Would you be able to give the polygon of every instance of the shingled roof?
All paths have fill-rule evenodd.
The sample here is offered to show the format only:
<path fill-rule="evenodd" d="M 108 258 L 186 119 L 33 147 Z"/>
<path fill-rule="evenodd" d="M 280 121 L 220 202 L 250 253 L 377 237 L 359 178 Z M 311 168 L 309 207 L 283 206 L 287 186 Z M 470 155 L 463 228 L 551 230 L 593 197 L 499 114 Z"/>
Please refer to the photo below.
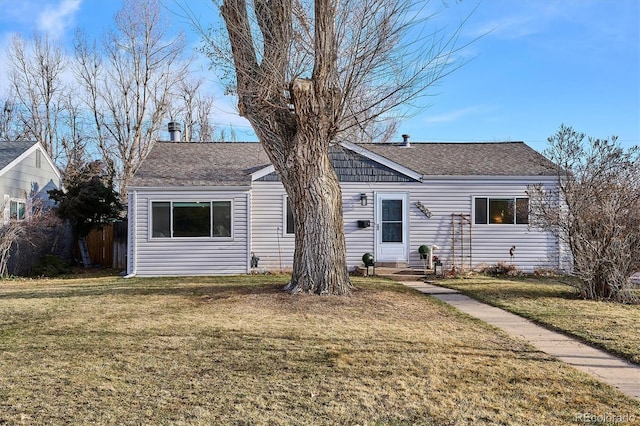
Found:
<path fill-rule="evenodd" d="M 522 142 L 468 143 L 416 143 L 412 142 L 409 147 L 405 147 L 400 144 L 370 143 L 356 145 L 414 171 L 425 177 L 432 176 L 546 176 L 553 175 L 553 163 L 537 152 Z"/>
<path fill-rule="evenodd" d="M 0 144 L 0 170 L 3 169 L 22 154 L 33 146 L 37 142 L 31 141 L 2 141 Z"/>
<path fill-rule="evenodd" d="M 370 152 L 413 171 L 425 177 L 436 176 L 553 176 L 553 163 L 522 142 L 468 143 L 414 143 L 409 148 L 398 144 L 386 144 L 378 143 L 356 144 L 360 148 Z M 251 182 L 251 174 L 271 164 L 260 143 L 204 143 L 158 142 L 135 174 L 132 185 L 136 187 L 191 186 L 248 186 Z M 334 163 L 339 160 L 336 170 L 347 166 L 361 168 L 370 161 L 357 154 L 345 156 L 344 149 L 334 150 L 332 158 Z M 373 180 L 387 179 L 394 180 L 393 173 L 385 166 L 389 171 L 380 170 Z M 360 175 L 364 172 L 346 174 Z"/>
<path fill-rule="evenodd" d="M 251 184 L 251 173 L 264 168 L 271 164 L 261 145 L 257 143 L 195 143 L 173 142 L 157 142 L 134 176 L 132 184 L 135 187 L 190 186 L 245 186 Z"/>

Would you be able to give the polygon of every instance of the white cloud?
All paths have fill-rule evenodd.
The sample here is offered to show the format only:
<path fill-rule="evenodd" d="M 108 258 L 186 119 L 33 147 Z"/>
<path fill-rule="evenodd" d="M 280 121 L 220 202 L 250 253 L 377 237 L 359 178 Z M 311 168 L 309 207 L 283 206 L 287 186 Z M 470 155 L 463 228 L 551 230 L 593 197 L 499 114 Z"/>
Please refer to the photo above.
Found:
<path fill-rule="evenodd" d="M 484 108 L 477 106 L 470 107 L 459 109 L 447 113 L 431 116 L 427 116 L 424 120 L 424 122 L 429 124 L 446 123 L 458 121 L 463 118 L 472 114 L 482 111 Z"/>
<path fill-rule="evenodd" d="M 43 11 L 39 15 L 37 19 L 38 29 L 49 34 L 49 36 L 55 39 L 61 38 L 64 33 L 73 22 L 74 14 L 79 10 L 82 0 L 63 0 L 56 5 L 47 5 Z"/>

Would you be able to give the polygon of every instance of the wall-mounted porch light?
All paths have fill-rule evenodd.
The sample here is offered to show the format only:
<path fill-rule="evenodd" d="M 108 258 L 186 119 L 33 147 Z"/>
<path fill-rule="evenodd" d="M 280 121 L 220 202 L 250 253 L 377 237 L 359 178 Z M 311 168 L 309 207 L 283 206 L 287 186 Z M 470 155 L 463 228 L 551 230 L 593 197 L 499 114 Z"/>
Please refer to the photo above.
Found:
<path fill-rule="evenodd" d="M 360 196 L 361 205 L 363 206 L 367 206 L 367 194 L 365 193 L 361 193 Z"/>

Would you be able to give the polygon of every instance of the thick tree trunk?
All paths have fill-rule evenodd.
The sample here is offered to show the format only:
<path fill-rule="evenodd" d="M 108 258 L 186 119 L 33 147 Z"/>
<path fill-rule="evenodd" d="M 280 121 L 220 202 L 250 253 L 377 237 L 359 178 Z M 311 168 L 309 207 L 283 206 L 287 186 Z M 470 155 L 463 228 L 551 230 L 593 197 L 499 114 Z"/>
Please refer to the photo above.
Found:
<path fill-rule="evenodd" d="M 346 249 L 344 230 L 342 195 L 339 181 L 328 156 L 328 141 L 318 132 L 312 131 L 318 126 L 308 127 L 307 131 L 300 127 L 291 140 L 284 142 L 278 138 L 271 140 L 272 135 L 261 130 L 270 127 L 263 122 L 263 126 L 254 126 L 266 151 L 280 176 L 288 196 L 293 213 L 295 226 L 295 246 L 291 281 L 284 289 L 291 293 L 304 293 L 326 295 L 349 295 L 353 287 L 349 278 L 346 262 Z"/>
<path fill-rule="evenodd" d="M 299 141 L 294 155 L 290 156 L 286 172 L 281 175 L 293 210 L 295 229 L 295 246 L 292 276 L 286 290 L 292 293 L 306 293 L 340 295 L 348 295 L 352 288 L 347 271 L 341 188 L 324 147 L 325 143 L 316 136 L 316 140 Z"/>
<path fill-rule="evenodd" d="M 262 55 L 256 54 L 245 0 L 225 0 L 221 9 L 229 34 L 236 72 L 240 114 L 248 119 L 280 176 L 292 206 L 295 226 L 295 246 L 292 277 L 285 289 L 292 293 L 305 293 L 329 295 L 348 295 L 353 288 L 347 272 L 341 188 L 328 156 L 329 146 L 336 134 L 342 96 L 337 87 L 337 44 L 335 34 L 335 0 L 316 0 L 315 5 L 315 55 L 314 68 L 310 79 L 294 78 L 292 82 L 287 75 L 288 47 L 292 41 L 292 0 L 256 0 L 254 9 L 264 45 Z"/>

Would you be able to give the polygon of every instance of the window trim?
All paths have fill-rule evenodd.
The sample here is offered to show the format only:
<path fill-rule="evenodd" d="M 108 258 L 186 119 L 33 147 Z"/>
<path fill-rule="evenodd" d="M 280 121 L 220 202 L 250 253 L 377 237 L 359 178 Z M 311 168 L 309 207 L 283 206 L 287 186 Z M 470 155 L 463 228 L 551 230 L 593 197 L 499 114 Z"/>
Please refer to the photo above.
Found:
<path fill-rule="evenodd" d="M 163 241 L 169 240 L 188 241 L 232 241 L 235 239 L 234 226 L 235 219 L 234 198 L 190 199 L 181 200 L 161 199 L 150 199 L 148 202 L 148 212 L 147 216 L 148 230 L 148 240 Z M 173 236 L 174 231 L 173 227 L 174 213 L 174 203 L 209 203 L 210 209 L 210 236 L 197 236 L 177 237 Z M 213 208 L 213 202 L 230 202 L 230 236 L 226 237 L 218 236 L 213 235 L 214 228 L 213 217 L 214 219 Z M 169 210 L 170 236 L 158 237 L 153 236 L 153 203 L 169 203 L 170 207 Z"/>
<path fill-rule="evenodd" d="M 530 207 L 527 211 L 527 223 L 518 223 L 517 208 L 518 200 L 522 199 L 531 200 L 526 196 L 520 196 L 516 195 L 512 196 L 502 195 L 495 195 L 491 196 L 485 195 L 480 196 L 472 196 L 472 208 L 473 226 L 518 226 L 525 227 L 529 225 Z M 491 209 L 490 206 L 491 205 L 490 200 L 513 200 L 513 222 L 509 223 L 491 223 L 490 218 Z M 476 223 L 476 199 L 486 199 L 486 223 Z"/>

